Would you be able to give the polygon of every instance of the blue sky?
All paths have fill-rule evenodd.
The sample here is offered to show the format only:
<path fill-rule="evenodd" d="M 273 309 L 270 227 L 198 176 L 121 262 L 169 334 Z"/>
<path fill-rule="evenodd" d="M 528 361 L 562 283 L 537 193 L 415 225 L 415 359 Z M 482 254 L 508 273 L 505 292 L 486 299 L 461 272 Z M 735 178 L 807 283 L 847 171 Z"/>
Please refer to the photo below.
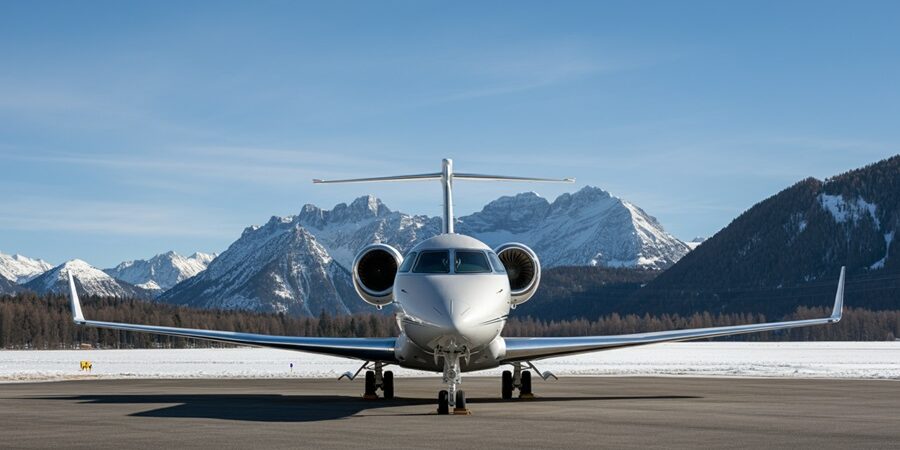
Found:
<path fill-rule="evenodd" d="M 470 213 L 495 197 L 533 190 L 550 199 L 589 183 L 642 206 L 680 239 L 711 235 L 755 203 L 807 176 L 825 177 L 900 153 L 900 2 L 350 2 L 2 2 L 0 12 L 0 250 L 60 262 L 77 256 L 101 267 L 174 249 L 182 253 L 223 250 L 249 225 L 297 212 L 305 202 L 329 207 L 367 193 L 377 194 L 392 209 L 435 216 L 441 212 L 438 184 L 312 186 L 311 178 L 381 175 L 438 170 L 441 157 L 453 157 L 458 171 L 578 178 L 576 186 L 459 183 L 456 194 L 457 213 Z"/>

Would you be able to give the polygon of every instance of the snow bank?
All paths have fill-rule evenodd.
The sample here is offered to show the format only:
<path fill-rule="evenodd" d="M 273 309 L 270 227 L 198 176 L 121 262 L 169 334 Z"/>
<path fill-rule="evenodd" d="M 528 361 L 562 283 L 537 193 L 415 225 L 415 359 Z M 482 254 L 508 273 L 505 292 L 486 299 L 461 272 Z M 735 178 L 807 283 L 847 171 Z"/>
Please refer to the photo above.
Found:
<path fill-rule="evenodd" d="M 715 376 L 880 379 L 900 379 L 900 342 L 715 343 L 679 343 L 604 352 L 537 362 L 538 369 L 551 371 L 560 376 L 598 375 L 605 376 Z M 74 379 L 170 378 L 335 378 L 345 371 L 355 371 L 359 365 L 357 361 L 278 350 L 240 348 L 232 349 L 38 351 L 0 351 L 0 382 L 69 380 Z M 394 368 L 396 376 L 435 376 L 424 372 Z M 93 362 L 93 370 L 89 373 L 79 371 L 81 359 Z M 501 369 L 474 373 L 478 375 L 497 375 Z"/>

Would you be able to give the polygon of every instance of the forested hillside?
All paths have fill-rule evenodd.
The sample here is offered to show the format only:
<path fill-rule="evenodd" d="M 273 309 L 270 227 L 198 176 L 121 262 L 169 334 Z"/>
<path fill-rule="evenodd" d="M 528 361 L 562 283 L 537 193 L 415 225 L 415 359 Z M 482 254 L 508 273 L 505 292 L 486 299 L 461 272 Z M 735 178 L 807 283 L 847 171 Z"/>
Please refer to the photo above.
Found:
<path fill-rule="evenodd" d="M 823 181 L 808 178 L 752 207 L 622 304 L 622 311 L 648 311 L 652 313 L 688 313 L 692 311 L 751 312 L 779 316 L 789 313 L 798 305 L 823 306 L 831 304 L 840 266 L 848 267 L 847 305 L 877 310 L 900 310 L 900 246 L 892 245 L 900 227 L 900 155 Z"/>

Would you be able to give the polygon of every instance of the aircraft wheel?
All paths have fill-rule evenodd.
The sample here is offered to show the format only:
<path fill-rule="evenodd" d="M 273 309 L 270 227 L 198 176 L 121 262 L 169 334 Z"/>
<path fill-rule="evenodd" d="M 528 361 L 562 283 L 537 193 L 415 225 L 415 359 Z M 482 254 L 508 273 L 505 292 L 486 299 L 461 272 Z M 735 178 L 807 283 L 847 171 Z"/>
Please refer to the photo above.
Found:
<path fill-rule="evenodd" d="M 375 373 L 374 371 L 367 371 L 365 374 L 365 389 L 364 393 L 366 397 L 373 396 L 377 396 L 376 390 Z"/>
<path fill-rule="evenodd" d="M 392 399 L 394 396 L 394 386 L 393 371 L 385 371 L 383 374 L 383 387 L 382 385 L 383 397 L 386 399 Z"/>
<path fill-rule="evenodd" d="M 466 398 L 464 390 L 457 390 L 456 395 L 455 410 L 462 411 L 466 411 Z"/>
<path fill-rule="evenodd" d="M 502 399 L 507 400 L 512 398 L 513 388 L 513 379 L 511 371 L 502 371 L 502 377 L 501 395 Z"/>
<path fill-rule="evenodd" d="M 522 372 L 521 376 L 521 380 L 520 395 L 531 395 L 532 393 L 531 372 L 526 370 Z"/>
<path fill-rule="evenodd" d="M 448 390 L 440 390 L 438 398 L 438 406 L 437 413 L 440 415 L 445 415 L 449 414 Z"/>

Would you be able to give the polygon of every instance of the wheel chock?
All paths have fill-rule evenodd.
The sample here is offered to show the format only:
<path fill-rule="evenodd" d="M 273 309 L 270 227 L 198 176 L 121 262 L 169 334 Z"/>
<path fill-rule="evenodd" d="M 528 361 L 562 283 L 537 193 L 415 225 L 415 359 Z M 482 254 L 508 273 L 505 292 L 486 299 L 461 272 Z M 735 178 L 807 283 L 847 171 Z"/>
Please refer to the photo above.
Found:
<path fill-rule="evenodd" d="M 471 415 L 472 413 L 469 409 L 465 408 L 454 408 L 453 413 L 455 415 Z"/>
<path fill-rule="evenodd" d="M 528 393 L 524 394 L 520 394 L 519 399 L 526 400 L 531 400 L 535 399 L 535 395 L 532 393 Z"/>
<path fill-rule="evenodd" d="M 362 398 L 365 400 L 376 400 L 379 398 L 377 394 L 364 394 Z"/>

